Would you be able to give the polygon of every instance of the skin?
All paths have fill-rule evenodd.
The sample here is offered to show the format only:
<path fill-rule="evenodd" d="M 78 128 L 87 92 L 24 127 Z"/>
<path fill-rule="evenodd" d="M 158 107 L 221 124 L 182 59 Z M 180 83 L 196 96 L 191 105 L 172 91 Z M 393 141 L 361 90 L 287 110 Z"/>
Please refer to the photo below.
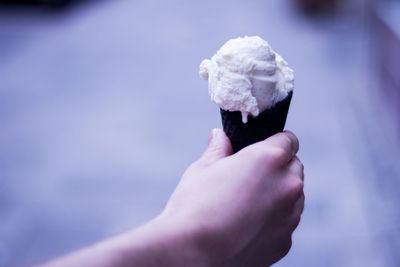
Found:
<path fill-rule="evenodd" d="M 296 156 L 299 146 L 297 138 L 290 132 L 279 133 L 261 142 L 248 146 L 234 155 L 229 140 L 221 129 L 214 129 L 210 137 L 208 147 L 200 159 L 192 164 L 184 173 L 180 182 L 160 215 L 145 225 L 48 263 L 42 266 L 256 266 L 268 266 L 278 261 L 287 254 L 291 246 L 291 235 L 299 223 L 304 206 L 303 181 L 303 165 Z"/>

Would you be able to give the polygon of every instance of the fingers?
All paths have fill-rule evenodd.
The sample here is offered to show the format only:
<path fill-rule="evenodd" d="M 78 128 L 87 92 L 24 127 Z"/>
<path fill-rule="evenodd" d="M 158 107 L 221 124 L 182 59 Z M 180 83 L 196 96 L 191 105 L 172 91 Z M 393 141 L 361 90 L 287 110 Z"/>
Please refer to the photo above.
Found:
<path fill-rule="evenodd" d="M 294 206 L 294 213 L 299 216 L 301 215 L 304 209 L 305 199 L 305 197 L 304 192 L 301 196 L 296 202 Z"/>
<path fill-rule="evenodd" d="M 287 165 L 293 158 L 296 154 L 299 148 L 299 142 L 296 136 L 292 132 L 286 131 L 274 135 L 270 137 L 265 140 L 244 148 L 236 154 L 249 154 L 245 157 L 253 156 L 269 162 L 275 167 Z"/>
<path fill-rule="evenodd" d="M 292 203 L 291 215 L 291 226 L 292 232 L 297 227 L 300 221 L 301 215 L 304 209 L 305 198 L 304 191 L 304 167 L 300 160 L 295 156 L 291 161 L 288 166 L 288 170 L 289 174 L 287 176 L 286 184 L 288 191 L 289 195 L 287 200 L 291 200 L 287 203 Z"/>
<path fill-rule="evenodd" d="M 295 177 L 299 177 L 303 182 L 304 180 L 304 166 L 297 156 L 294 156 L 290 162 L 289 161 L 288 168 L 289 172 L 293 174 Z"/>
<path fill-rule="evenodd" d="M 289 218 L 289 222 L 288 224 L 290 232 L 293 232 L 298 226 L 300 222 L 302 213 L 304 209 L 305 202 L 305 198 L 304 193 L 303 193 L 300 198 L 296 201 L 293 207 L 291 214 Z"/>
<path fill-rule="evenodd" d="M 282 149 L 286 152 L 287 158 L 287 162 L 288 162 L 295 156 L 299 149 L 299 142 L 297 138 L 293 133 L 289 131 L 284 131 L 286 132 L 281 132 L 274 135 L 264 141 L 265 145 L 271 147 L 277 147 Z"/>
<path fill-rule="evenodd" d="M 287 166 L 283 168 L 282 173 L 283 174 L 279 179 L 280 186 L 279 187 L 280 197 L 279 204 L 283 209 L 287 209 L 288 211 L 292 212 L 294 205 L 301 205 L 296 203 L 303 197 L 304 199 L 304 182 L 303 165 L 297 157 L 295 156 Z"/>
<path fill-rule="evenodd" d="M 303 192 L 304 186 L 304 167 L 303 165 L 297 156 L 295 156 L 290 162 L 287 167 L 286 170 L 286 174 L 283 178 L 282 182 L 283 182 L 288 201 L 294 203 L 303 196 L 304 196 L 304 190 Z"/>

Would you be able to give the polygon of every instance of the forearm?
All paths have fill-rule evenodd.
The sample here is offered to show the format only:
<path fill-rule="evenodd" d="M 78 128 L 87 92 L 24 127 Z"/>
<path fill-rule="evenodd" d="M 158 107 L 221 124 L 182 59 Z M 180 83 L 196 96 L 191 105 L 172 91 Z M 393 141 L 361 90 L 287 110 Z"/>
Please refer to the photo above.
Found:
<path fill-rule="evenodd" d="M 201 253 L 196 247 L 194 240 L 193 235 L 190 231 L 185 231 L 178 225 L 172 224 L 171 220 L 164 220 L 159 217 L 141 227 L 83 249 L 61 258 L 43 265 L 43 267 L 85 266 L 100 266 L 104 267 L 113 266 L 174 266 L 205 266 Z"/>

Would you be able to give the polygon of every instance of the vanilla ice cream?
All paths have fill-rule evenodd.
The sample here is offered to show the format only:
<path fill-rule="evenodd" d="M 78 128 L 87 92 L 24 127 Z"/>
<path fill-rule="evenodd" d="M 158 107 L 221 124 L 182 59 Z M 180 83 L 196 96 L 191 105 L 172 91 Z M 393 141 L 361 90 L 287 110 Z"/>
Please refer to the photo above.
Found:
<path fill-rule="evenodd" d="M 222 109 L 228 111 L 241 111 L 243 124 L 247 122 L 249 114 L 255 117 L 263 111 L 272 107 L 287 96 L 289 92 L 293 90 L 294 84 L 294 79 L 293 70 L 289 68 L 287 63 L 280 55 L 273 51 L 267 42 L 258 36 L 249 37 L 245 36 L 230 40 L 223 45 L 212 58 L 203 60 L 200 65 L 200 76 L 208 81 L 209 94 L 212 100 Z"/>

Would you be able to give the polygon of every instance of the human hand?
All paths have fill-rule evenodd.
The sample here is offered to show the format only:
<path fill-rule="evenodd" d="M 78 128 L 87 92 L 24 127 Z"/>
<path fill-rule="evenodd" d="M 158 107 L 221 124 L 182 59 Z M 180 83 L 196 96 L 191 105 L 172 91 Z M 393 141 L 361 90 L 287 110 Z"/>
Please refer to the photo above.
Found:
<path fill-rule="evenodd" d="M 289 251 L 291 244 L 291 234 L 298 225 L 304 205 L 303 182 L 303 166 L 295 155 L 298 149 L 298 139 L 290 132 L 276 134 L 266 140 L 250 146 L 232 155 L 232 148 L 228 139 L 222 130 L 214 130 L 207 149 L 203 156 L 186 170 L 179 184 L 161 215 L 144 225 L 44 264 L 43 266 L 59 267 L 70 266 L 202 266 L 267 266 L 279 260 Z"/>
<path fill-rule="evenodd" d="M 299 147 L 297 138 L 290 132 L 279 133 L 261 142 L 251 145 L 232 155 L 232 148 L 229 140 L 221 129 L 214 129 L 210 138 L 208 147 L 202 157 L 188 168 L 160 217 L 167 221 L 172 222 L 182 231 L 188 233 L 195 247 L 203 257 L 206 266 L 266 266 L 274 263 L 286 255 L 291 246 L 291 235 L 299 223 L 304 204 L 303 183 L 303 165 L 296 156 Z"/>

